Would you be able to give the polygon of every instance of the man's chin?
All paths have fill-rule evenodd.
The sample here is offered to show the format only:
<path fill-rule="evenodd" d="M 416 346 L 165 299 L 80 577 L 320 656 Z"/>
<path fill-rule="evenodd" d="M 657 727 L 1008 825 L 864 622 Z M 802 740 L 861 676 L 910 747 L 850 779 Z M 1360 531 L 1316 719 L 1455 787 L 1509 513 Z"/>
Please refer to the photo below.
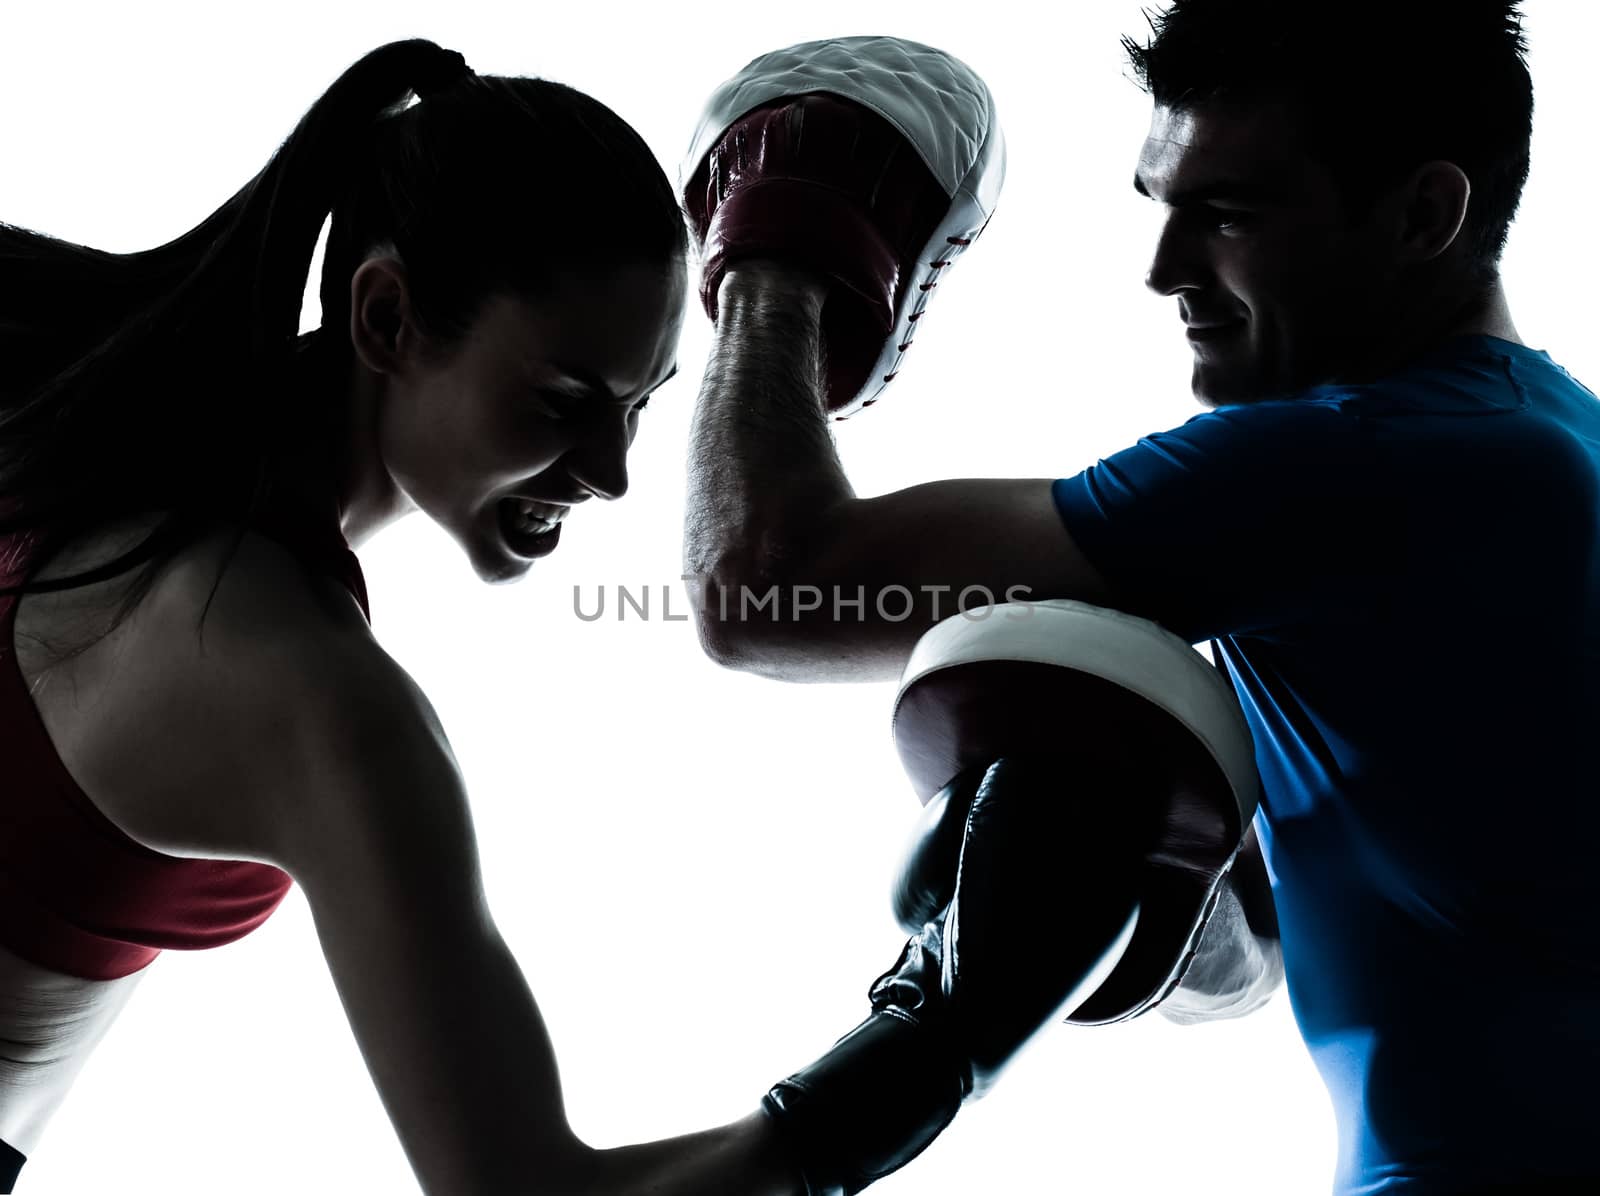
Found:
<path fill-rule="evenodd" d="M 1217 370 L 1196 366 L 1191 379 L 1192 396 L 1202 405 L 1212 409 L 1255 402 L 1264 397 L 1259 387 L 1244 385 L 1241 379 L 1222 376 Z"/>
<path fill-rule="evenodd" d="M 1191 376 L 1191 390 L 1195 399 L 1204 406 L 1212 409 L 1224 407 L 1254 404 L 1272 400 L 1292 397 L 1303 388 L 1286 387 L 1281 381 L 1266 377 L 1259 371 L 1222 368 L 1215 364 L 1197 362 Z"/>

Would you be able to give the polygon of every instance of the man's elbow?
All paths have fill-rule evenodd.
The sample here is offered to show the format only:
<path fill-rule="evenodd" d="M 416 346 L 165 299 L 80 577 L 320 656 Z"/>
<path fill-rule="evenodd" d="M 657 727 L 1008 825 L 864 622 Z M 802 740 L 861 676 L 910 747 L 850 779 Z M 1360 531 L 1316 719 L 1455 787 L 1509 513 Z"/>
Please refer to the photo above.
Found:
<path fill-rule="evenodd" d="M 781 614 L 777 608 L 778 585 L 771 579 L 748 570 L 724 569 L 711 574 L 693 576 L 687 579 L 694 591 L 691 598 L 699 643 L 706 656 L 721 667 L 775 679 L 791 679 L 795 668 L 792 648 L 786 651 L 777 627 Z"/>
<path fill-rule="evenodd" d="M 692 579 L 698 594 L 693 604 L 699 641 L 705 654 L 719 666 L 775 680 L 802 683 L 880 681 L 894 679 L 903 665 L 906 648 L 898 640 L 882 634 L 874 624 L 829 605 L 829 590 L 820 584 L 780 581 L 771 576 L 730 574 Z M 904 639 L 904 632 L 896 626 L 891 630 Z"/>
<path fill-rule="evenodd" d="M 763 665 L 763 651 L 757 640 L 744 626 L 719 616 L 716 611 L 698 610 L 695 617 L 698 639 L 703 652 L 709 659 L 722 668 L 761 675 L 769 675 Z"/>

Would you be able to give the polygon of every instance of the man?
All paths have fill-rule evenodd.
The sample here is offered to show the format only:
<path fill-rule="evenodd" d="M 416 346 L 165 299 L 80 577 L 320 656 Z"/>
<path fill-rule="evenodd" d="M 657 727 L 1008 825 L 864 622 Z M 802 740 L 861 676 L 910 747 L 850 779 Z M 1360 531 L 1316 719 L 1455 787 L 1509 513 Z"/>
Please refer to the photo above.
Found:
<path fill-rule="evenodd" d="M 1496 267 L 1528 170 L 1533 98 L 1516 4 L 1407 0 L 1375 22 L 1364 10 L 1246 0 L 1177 0 L 1127 52 L 1155 107 L 1133 186 L 1166 213 L 1146 283 L 1176 302 L 1193 354 L 1192 391 L 1207 411 L 1067 479 L 934 482 L 872 499 L 856 498 L 833 451 L 825 420 L 883 389 L 884 374 L 860 369 L 862 267 L 805 252 L 806 238 L 759 238 L 712 222 L 704 296 L 719 320 L 692 447 L 685 571 L 704 580 L 698 623 L 705 649 L 722 664 L 792 681 L 891 678 L 962 591 L 1086 602 L 1155 620 L 1192 643 L 1211 641 L 1250 721 L 1263 788 L 1261 812 L 1180 988 L 1158 1007 L 1179 1022 L 1250 1012 L 1285 973 L 1301 1031 L 1333 1098 L 1340 1129 L 1340 1192 L 1593 1191 L 1600 1172 L 1584 1144 L 1600 1110 L 1590 1079 L 1600 1062 L 1600 936 L 1592 916 L 1599 883 L 1585 857 L 1598 823 L 1585 747 L 1600 703 L 1596 556 L 1600 402 L 1550 358 L 1518 337 Z M 763 180 L 784 130 L 799 134 L 820 109 L 815 94 L 770 107 L 757 153 L 747 118 L 720 145 L 743 169 L 723 193 Z M 857 195 L 860 224 L 890 243 L 915 220 L 882 210 L 874 187 Z M 896 337 L 904 334 L 905 258 L 889 277 Z M 766 610 L 723 599 L 748 593 L 777 595 Z M 908 606 L 873 601 L 890 587 L 910 594 Z"/>

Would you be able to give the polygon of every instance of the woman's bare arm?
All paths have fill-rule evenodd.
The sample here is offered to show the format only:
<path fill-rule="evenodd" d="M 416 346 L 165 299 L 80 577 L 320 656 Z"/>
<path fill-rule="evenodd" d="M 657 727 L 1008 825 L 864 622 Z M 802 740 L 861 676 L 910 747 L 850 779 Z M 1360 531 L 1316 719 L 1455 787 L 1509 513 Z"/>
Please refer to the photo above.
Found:
<path fill-rule="evenodd" d="M 333 584 L 313 583 L 281 547 L 252 534 L 235 558 L 206 615 L 203 639 L 195 631 L 214 576 L 214 555 L 199 547 L 169 569 L 118 645 L 118 666 L 106 670 L 98 742 L 79 754 L 91 794 L 131 835 L 162 851 L 262 860 L 288 870 L 307 895 L 329 967 L 374 1081 L 425 1191 L 432 1196 L 499 1196 L 503 1193 L 785 1193 L 794 1191 L 762 1115 L 704 1133 L 621 1150 L 593 1151 L 575 1137 L 564 1113 L 555 1054 L 536 1004 L 484 901 L 473 828 L 460 772 L 431 705 L 405 672 L 376 644 L 353 601 Z M 150 761 L 148 745 L 170 739 L 182 727 L 185 751 Z"/>

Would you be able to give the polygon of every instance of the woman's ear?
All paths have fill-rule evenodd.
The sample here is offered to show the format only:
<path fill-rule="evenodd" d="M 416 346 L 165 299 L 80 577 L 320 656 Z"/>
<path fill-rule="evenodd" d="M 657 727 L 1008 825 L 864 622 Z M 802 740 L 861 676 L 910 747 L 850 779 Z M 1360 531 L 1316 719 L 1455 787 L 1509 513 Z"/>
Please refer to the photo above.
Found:
<path fill-rule="evenodd" d="M 405 368 L 408 358 L 416 358 L 420 346 L 416 344 L 417 331 L 410 317 L 409 299 L 404 265 L 394 257 L 376 256 L 362 262 L 351 277 L 350 337 L 356 355 L 369 369 L 381 374 L 397 373 Z"/>

